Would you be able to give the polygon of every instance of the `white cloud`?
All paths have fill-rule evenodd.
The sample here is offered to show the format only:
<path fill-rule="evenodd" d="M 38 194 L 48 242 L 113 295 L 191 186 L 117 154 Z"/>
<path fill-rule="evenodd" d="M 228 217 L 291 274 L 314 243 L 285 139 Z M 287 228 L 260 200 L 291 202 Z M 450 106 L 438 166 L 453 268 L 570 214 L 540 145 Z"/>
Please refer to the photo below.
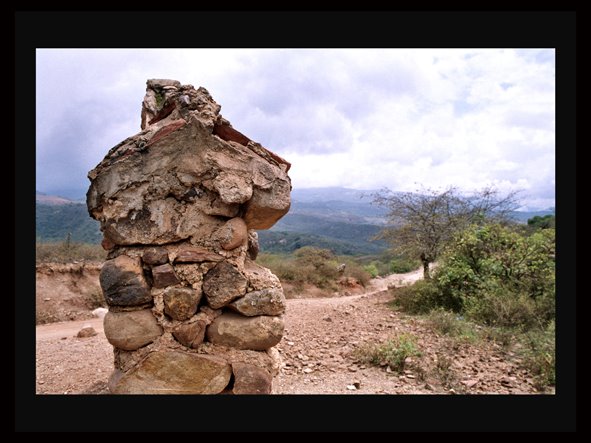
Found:
<path fill-rule="evenodd" d="M 37 123 L 38 187 L 86 187 L 85 173 L 97 164 L 111 146 L 139 129 L 139 112 L 147 78 L 171 78 L 207 88 L 222 106 L 222 112 L 236 128 L 288 159 L 293 164 L 291 175 L 295 187 L 344 186 L 362 189 L 388 187 L 394 190 L 413 190 L 420 184 L 430 187 L 454 185 L 470 190 L 493 183 L 505 190 L 524 188 L 528 194 L 526 205 L 554 205 L 555 64 L 553 50 L 461 49 L 242 50 L 238 49 L 167 50 L 39 50 L 37 61 Z M 56 158 L 68 165 L 55 174 Z"/>

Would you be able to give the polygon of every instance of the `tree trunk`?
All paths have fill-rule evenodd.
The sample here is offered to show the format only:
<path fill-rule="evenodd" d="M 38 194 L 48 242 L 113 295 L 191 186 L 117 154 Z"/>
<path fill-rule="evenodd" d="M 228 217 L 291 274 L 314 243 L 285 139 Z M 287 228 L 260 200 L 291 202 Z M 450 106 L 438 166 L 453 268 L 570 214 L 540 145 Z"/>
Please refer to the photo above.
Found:
<path fill-rule="evenodd" d="M 426 258 L 425 254 L 421 254 L 420 258 L 422 262 L 423 266 L 423 275 L 425 280 L 429 280 L 431 278 L 430 275 L 430 271 L 429 267 L 430 261 Z"/>

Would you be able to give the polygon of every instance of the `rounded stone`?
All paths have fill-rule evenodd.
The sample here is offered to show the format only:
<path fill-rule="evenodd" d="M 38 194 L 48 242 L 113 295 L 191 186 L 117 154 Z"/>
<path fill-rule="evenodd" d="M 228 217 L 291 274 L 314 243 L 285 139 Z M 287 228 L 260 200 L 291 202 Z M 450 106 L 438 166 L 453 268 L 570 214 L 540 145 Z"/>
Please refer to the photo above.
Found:
<path fill-rule="evenodd" d="M 266 350 L 276 345 L 281 340 L 284 329 L 284 323 L 282 317 L 272 316 L 265 316 L 247 317 L 234 313 L 228 312 L 217 317 L 207 329 L 206 334 L 207 338 L 211 343 L 232 347 L 239 349 L 262 350 Z"/>
<path fill-rule="evenodd" d="M 223 249 L 228 250 L 234 249 L 242 245 L 247 241 L 248 235 L 248 230 L 246 224 L 242 218 L 236 217 L 229 220 L 217 231 L 215 235 Z"/>
<path fill-rule="evenodd" d="M 139 258 L 133 258 L 125 255 L 121 255 L 113 259 L 105 262 L 100 273 L 99 280 L 105 299 L 109 305 L 120 306 L 130 306 L 141 305 L 152 301 L 149 285 L 147 283 L 143 274 L 141 263 Z"/>
<path fill-rule="evenodd" d="M 149 308 L 144 310 L 121 312 L 109 312 L 105 315 L 104 322 L 104 330 L 106 338 L 114 347 L 128 351 L 135 350 L 152 342 L 164 332 Z"/>

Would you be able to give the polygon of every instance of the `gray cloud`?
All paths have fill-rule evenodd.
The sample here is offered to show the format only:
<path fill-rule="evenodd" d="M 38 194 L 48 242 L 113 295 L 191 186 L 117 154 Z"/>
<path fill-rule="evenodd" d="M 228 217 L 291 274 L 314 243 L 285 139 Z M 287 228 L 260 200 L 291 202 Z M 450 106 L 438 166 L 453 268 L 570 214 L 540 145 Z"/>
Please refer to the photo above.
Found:
<path fill-rule="evenodd" d="M 94 167 L 114 144 L 139 130 L 141 102 L 147 78 L 172 78 L 198 86 L 205 86 L 222 106 L 222 112 L 236 128 L 294 163 L 292 177 L 295 187 L 326 186 L 412 188 L 416 182 L 433 187 L 454 184 L 469 190 L 491 181 L 509 189 L 526 186 L 530 202 L 546 202 L 554 199 L 554 50 L 235 50 L 229 49 L 169 50 L 37 50 L 37 188 L 48 193 L 65 188 L 86 191 L 86 172 Z"/>

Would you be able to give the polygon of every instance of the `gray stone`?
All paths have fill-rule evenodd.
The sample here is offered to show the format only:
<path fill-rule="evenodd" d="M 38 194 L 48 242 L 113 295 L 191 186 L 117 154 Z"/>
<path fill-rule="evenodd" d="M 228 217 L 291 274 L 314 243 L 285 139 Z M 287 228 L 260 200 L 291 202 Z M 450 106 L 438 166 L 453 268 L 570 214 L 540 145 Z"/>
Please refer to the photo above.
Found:
<path fill-rule="evenodd" d="M 272 390 L 272 377 L 270 373 L 264 369 L 260 368 L 256 366 L 242 363 L 233 363 L 232 368 L 234 376 L 234 385 L 232 390 L 234 394 L 270 394 Z"/>
<path fill-rule="evenodd" d="M 182 321 L 188 319 L 196 313 L 198 304 L 201 298 L 201 292 L 190 288 L 182 287 L 184 288 L 167 288 L 164 293 L 164 312 L 174 319 Z"/>
<path fill-rule="evenodd" d="M 147 264 L 152 265 L 160 265 L 164 264 L 168 262 L 168 252 L 165 248 L 159 247 L 148 248 L 143 254 L 142 257 L 142 261 Z"/>
<path fill-rule="evenodd" d="M 112 380 L 109 384 L 112 393 L 117 394 L 217 394 L 223 391 L 229 383 L 232 371 L 230 365 L 224 360 L 216 357 L 178 351 L 159 351 L 151 353 L 135 368 L 125 374 L 112 376 Z"/>
<path fill-rule="evenodd" d="M 104 319 L 104 330 L 106 338 L 114 347 L 128 351 L 135 350 L 152 342 L 163 333 L 162 327 L 158 323 L 149 308 L 144 310 L 123 312 L 108 312 Z"/>
<path fill-rule="evenodd" d="M 228 312 L 223 314 L 215 319 L 206 331 L 206 337 L 211 343 L 242 349 L 259 350 L 266 350 L 277 344 L 281 340 L 284 329 L 284 323 L 282 317 L 270 316 L 247 317 L 237 314 Z"/>
<path fill-rule="evenodd" d="M 101 270 L 99 280 L 105 299 L 109 305 L 122 306 L 130 306 L 141 305 L 152 301 L 149 287 L 145 279 L 139 258 L 133 258 L 125 255 L 121 255 L 116 258 L 105 262 Z"/>
<path fill-rule="evenodd" d="M 261 290 L 250 292 L 244 296 L 233 302 L 228 305 L 229 308 L 245 316 L 272 315 L 279 315 L 285 312 L 285 297 L 281 288 L 269 288 Z"/>
<path fill-rule="evenodd" d="M 209 305 L 214 309 L 218 309 L 226 305 L 242 295 L 246 292 L 247 285 L 247 281 L 245 277 L 236 267 L 225 261 L 219 263 L 206 274 L 203 281 L 203 292 Z"/>
<path fill-rule="evenodd" d="M 180 282 L 178 278 L 175 273 L 174 268 L 169 264 L 163 264 L 152 268 L 153 285 L 157 288 L 162 288 L 178 284 Z"/>
<path fill-rule="evenodd" d="M 203 320 L 198 320 L 187 324 L 183 323 L 175 327 L 172 333 L 175 339 L 184 345 L 190 348 L 197 348 L 204 340 L 207 323 Z"/>

